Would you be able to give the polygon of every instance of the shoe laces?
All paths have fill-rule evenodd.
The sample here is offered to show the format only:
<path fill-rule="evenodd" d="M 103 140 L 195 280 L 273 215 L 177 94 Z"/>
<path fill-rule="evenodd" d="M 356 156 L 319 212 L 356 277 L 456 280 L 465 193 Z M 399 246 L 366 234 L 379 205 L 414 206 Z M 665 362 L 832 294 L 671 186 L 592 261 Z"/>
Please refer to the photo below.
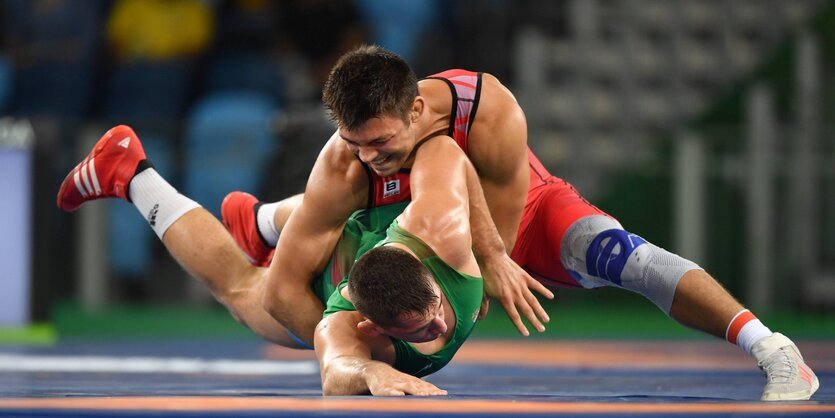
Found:
<path fill-rule="evenodd" d="M 789 352 L 786 348 L 780 348 L 765 360 L 760 366 L 765 373 L 769 383 L 789 383 L 792 379 L 796 371 L 795 362 Z"/>

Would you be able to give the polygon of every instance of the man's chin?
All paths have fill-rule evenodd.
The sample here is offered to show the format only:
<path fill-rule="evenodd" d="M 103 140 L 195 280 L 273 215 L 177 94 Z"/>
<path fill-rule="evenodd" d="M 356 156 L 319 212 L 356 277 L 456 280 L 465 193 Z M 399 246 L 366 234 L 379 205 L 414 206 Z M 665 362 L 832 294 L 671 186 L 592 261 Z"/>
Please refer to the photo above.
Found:
<path fill-rule="evenodd" d="M 382 177 L 392 176 L 398 172 L 403 166 L 405 162 L 396 158 L 398 157 L 391 156 L 382 164 L 376 165 L 368 163 L 369 168 L 376 174 Z"/>
<path fill-rule="evenodd" d="M 380 167 L 371 166 L 372 171 L 376 174 L 381 177 L 386 177 L 391 176 L 395 174 L 399 171 L 399 167 L 392 165 L 387 165 Z"/>

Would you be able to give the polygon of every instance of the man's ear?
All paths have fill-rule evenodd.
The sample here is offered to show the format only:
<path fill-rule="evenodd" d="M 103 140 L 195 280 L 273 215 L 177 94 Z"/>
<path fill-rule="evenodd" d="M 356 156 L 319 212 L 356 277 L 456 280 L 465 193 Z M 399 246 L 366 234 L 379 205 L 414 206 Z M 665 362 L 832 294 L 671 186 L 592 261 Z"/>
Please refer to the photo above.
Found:
<path fill-rule="evenodd" d="M 424 98 L 420 96 L 416 96 L 413 102 L 412 106 L 410 110 L 410 119 L 412 123 L 415 123 L 420 116 L 422 115 L 425 108 L 425 103 Z"/>
<path fill-rule="evenodd" d="M 365 319 L 357 324 L 357 327 L 360 332 L 369 336 L 374 337 L 378 336 L 384 333 L 382 328 L 375 324 L 371 320 Z"/>
<path fill-rule="evenodd" d="M 348 286 L 344 286 L 340 291 L 342 297 L 348 301 L 349 302 L 353 303 L 350 293 L 348 289 Z"/>

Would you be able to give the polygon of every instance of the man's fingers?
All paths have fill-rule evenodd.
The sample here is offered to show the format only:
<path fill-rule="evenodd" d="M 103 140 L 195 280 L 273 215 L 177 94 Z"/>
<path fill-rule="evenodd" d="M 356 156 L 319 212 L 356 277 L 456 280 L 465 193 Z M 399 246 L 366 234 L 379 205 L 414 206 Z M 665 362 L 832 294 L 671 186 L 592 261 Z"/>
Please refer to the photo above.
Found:
<path fill-rule="evenodd" d="M 447 394 L 447 390 L 443 390 L 428 382 L 415 378 L 417 381 L 407 385 L 403 390 L 408 394 L 419 396 L 442 396 Z"/>
<path fill-rule="evenodd" d="M 534 294 L 528 291 L 524 295 L 528 303 L 531 307 L 535 313 L 534 317 L 538 320 L 546 323 L 550 321 L 550 319 L 547 313 L 538 300 Z M 544 330 L 544 326 L 540 331 L 540 332 Z"/>
<path fill-rule="evenodd" d="M 514 302 L 510 297 L 501 301 L 504 308 L 509 318 L 521 335 L 528 337 L 530 334 L 517 311 Z"/>
<path fill-rule="evenodd" d="M 388 388 L 383 388 L 378 391 L 375 392 L 377 393 L 372 393 L 372 395 L 379 396 L 405 396 L 406 392 L 403 390 L 398 389 L 390 387 L 386 387 Z"/>
<path fill-rule="evenodd" d="M 448 394 L 446 390 L 439 389 L 433 385 L 431 388 L 425 388 L 412 392 L 413 395 L 422 396 L 444 396 Z"/>
<path fill-rule="evenodd" d="M 522 312 L 525 317 L 534 328 L 540 333 L 545 331 L 545 327 L 540 321 L 535 312 L 531 307 L 529 299 L 525 301 L 528 303 L 518 303 L 517 306 Z M 518 298 L 523 299 L 526 297 L 523 295 Z M 538 302 L 535 303 L 538 305 Z"/>
<path fill-rule="evenodd" d="M 445 390 L 439 389 L 436 388 L 435 390 L 431 390 L 426 392 L 421 395 L 423 396 L 444 396 L 448 394 L 449 393 Z"/>
<path fill-rule="evenodd" d="M 528 280 L 528 287 L 535 290 L 542 295 L 549 299 L 555 298 L 553 292 L 540 282 L 533 278 L 529 277 Z"/>

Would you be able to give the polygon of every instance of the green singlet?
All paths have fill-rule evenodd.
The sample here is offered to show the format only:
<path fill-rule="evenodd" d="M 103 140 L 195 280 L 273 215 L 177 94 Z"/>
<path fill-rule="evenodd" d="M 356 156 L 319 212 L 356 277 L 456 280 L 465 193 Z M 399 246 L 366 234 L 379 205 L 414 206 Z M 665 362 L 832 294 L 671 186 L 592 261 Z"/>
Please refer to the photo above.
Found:
<path fill-rule="evenodd" d="M 460 273 L 445 263 L 421 240 L 398 226 L 395 218 L 407 207 L 408 201 L 398 204 L 379 207 L 355 212 L 349 219 L 332 258 L 322 278 L 314 283 L 314 291 L 327 302 L 323 318 L 335 312 L 356 310 L 352 304 L 341 296 L 340 290 L 347 285 L 347 274 L 354 260 L 372 248 L 389 243 L 400 243 L 411 249 L 431 272 L 444 293 L 455 314 L 456 324 L 449 342 L 440 350 L 434 354 L 426 355 L 416 350 L 412 343 L 391 338 L 396 354 L 395 369 L 421 378 L 439 370 L 448 363 L 473 330 L 482 299 L 483 289 L 483 282 L 481 278 Z M 335 288 L 332 284 L 331 277 L 344 272 L 342 279 Z"/>

